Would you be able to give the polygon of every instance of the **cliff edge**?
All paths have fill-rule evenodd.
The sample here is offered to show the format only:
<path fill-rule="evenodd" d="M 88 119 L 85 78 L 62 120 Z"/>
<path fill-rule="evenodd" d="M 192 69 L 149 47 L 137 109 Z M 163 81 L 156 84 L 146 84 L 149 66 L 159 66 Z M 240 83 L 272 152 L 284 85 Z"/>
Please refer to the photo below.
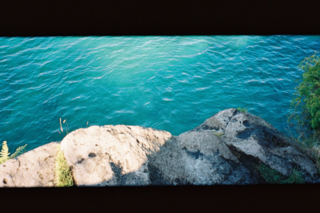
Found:
<path fill-rule="evenodd" d="M 294 147 L 292 142 L 270 124 L 261 118 L 246 112 L 241 112 L 236 109 L 232 108 L 221 111 L 208 119 L 199 126 L 178 136 L 172 136 L 169 132 L 136 126 L 117 125 L 95 126 L 76 130 L 68 134 L 60 143 L 63 154 L 70 169 L 76 186 L 133 186 L 156 185 L 237 185 L 266 183 L 259 169 L 260 165 L 265 165 L 276 171 L 284 177 L 289 177 L 295 168 L 303 172 L 304 183 L 319 183 L 319 178 L 316 166 L 314 162 Z M 52 142 L 30 151 L 14 159 L 9 160 L 0 165 L 0 187 L 45 187 L 54 186 L 54 159 L 58 151 L 58 142 Z"/>

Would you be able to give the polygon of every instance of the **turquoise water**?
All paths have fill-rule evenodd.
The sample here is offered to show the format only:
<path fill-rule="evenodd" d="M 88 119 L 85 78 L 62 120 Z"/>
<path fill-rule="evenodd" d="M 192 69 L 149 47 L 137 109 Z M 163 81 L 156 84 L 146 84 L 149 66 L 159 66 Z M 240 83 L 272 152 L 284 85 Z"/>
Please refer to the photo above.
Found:
<path fill-rule="evenodd" d="M 65 119 L 70 131 L 92 125 L 114 125 L 119 124 L 144 126 L 170 131 L 174 136 L 187 131 L 201 124 L 206 119 L 223 109 L 234 107 L 246 107 L 248 111 L 265 119 L 282 132 L 286 131 L 290 102 L 297 84 L 294 80 L 303 74 L 297 67 L 304 58 L 320 50 L 320 36 L 158 36 L 128 37 L 44 37 L 26 38 L 20 37 L 0 38 L 0 142 L 7 140 L 10 151 L 27 143 L 29 150 L 53 141 L 61 141 L 66 131 L 59 133 L 60 127 L 59 118 Z"/>

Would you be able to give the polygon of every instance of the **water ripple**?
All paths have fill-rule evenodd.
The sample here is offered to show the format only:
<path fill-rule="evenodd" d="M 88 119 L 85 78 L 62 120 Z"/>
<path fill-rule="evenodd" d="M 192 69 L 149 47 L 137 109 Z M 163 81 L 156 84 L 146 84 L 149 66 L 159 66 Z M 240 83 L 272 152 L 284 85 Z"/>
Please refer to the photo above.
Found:
<path fill-rule="evenodd" d="M 0 116 L 5 119 L 0 120 L 0 140 L 7 140 L 10 149 L 28 143 L 28 148 L 31 149 L 52 141 L 60 141 L 63 136 L 56 131 L 60 129 L 59 118 L 66 119 L 71 130 L 85 127 L 87 122 L 92 125 L 120 124 L 137 125 L 167 130 L 176 135 L 193 128 L 200 124 L 206 119 L 221 110 L 232 107 L 246 107 L 250 112 L 261 116 L 281 131 L 284 131 L 291 98 L 297 85 L 294 79 L 301 77 L 302 71 L 296 68 L 302 60 L 320 48 L 320 36 L 287 36 L 197 36 L 95 37 L 49 37 L 27 38 L 0 38 L 0 75 L 3 80 L 0 86 Z"/>

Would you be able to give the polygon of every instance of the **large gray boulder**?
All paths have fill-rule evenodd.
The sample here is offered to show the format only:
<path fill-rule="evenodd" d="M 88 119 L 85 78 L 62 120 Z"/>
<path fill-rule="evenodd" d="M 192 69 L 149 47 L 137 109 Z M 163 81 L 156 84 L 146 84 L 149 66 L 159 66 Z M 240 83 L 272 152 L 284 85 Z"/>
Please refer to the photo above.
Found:
<path fill-rule="evenodd" d="M 137 126 L 132 126 L 118 125 L 116 126 L 92 126 L 88 128 L 75 130 L 66 136 L 61 143 L 61 147 L 67 162 L 70 167 L 76 185 L 81 186 L 105 186 L 134 185 L 147 185 L 151 184 L 148 166 L 148 156 L 158 152 L 172 136 L 169 132 L 155 130 L 151 128 L 145 128 Z"/>
<path fill-rule="evenodd" d="M 238 157 L 239 161 L 247 168 L 251 171 L 251 176 L 255 176 L 263 182 L 258 171 L 258 166 L 262 163 L 277 171 L 281 174 L 288 177 L 292 172 L 294 167 L 304 172 L 304 178 L 307 183 L 315 183 L 319 180 L 316 166 L 314 162 L 305 155 L 295 148 L 294 144 L 270 124 L 261 118 L 250 113 L 244 112 L 240 112 L 236 109 L 232 108 L 220 112 L 208 119 L 201 125 L 189 132 L 208 132 L 212 131 L 216 133 L 223 133 L 221 139 L 228 147 L 231 152 Z"/>
<path fill-rule="evenodd" d="M 201 125 L 178 136 L 172 136 L 169 132 L 135 126 L 118 125 L 94 126 L 84 129 L 79 129 L 66 136 L 61 143 L 61 149 L 71 170 L 76 186 L 131 186 L 154 185 L 192 185 L 235 184 L 252 184 L 265 183 L 258 169 L 259 165 L 265 164 L 286 176 L 290 175 L 294 166 L 303 171 L 306 182 L 315 182 L 317 178 L 317 170 L 315 164 L 303 154 L 294 148 L 289 140 L 267 122 L 260 118 L 249 113 L 244 113 L 232 108 L 220 112 L 208 119 Z"/>
<path fill-rule="evenodd" d="M 58 152 L 58 147 L 59 143 L 55 142 L 51 142 L 51 143 L 41 146 L 33 150 L 27 152 L 21 155 L 16 158 L 9 160 L 0 165 L 0 187 L 50 187 L 54 186 L 54 178 L 55 158 Z"/>

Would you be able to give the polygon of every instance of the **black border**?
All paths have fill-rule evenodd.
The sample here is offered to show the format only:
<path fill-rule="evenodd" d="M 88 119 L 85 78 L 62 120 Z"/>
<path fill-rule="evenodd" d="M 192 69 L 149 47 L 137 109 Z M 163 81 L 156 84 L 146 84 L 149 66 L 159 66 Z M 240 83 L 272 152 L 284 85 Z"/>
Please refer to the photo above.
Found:
<path fill-rule="evenodd" d="M 1 208 L 13 212 L 30 210 L 34 212 L 106 212 L 132 212 L 136 211 L 143 212 L 243 212 L 316 212 L 318 202 L 319 185 L 306 184 L 304 185 L 257 185 L 235 186 L 167 186 L 127 187 L 87 187 L 55 188 L 5 188 L 1 189 L 1 197 L 2 203 Z"/>
<path fill-rule="evenodd" d="M 122 0 L 110 1 L 90 1 L 86 2 L 78 0 L 68 1 L 27 1 L 1 0 L 0 5 L 0 36 L 64 36 L 139 35 L 261 35 L 290 34 L 303 35 L 320 34 L 318 25 L 320 21 L 319 10 L 320 2 L 315 0 L 293 1 L 280 1 L 276 0 L 262 1 L 199 0 L 169 1 L 160 0 L 126 1 Z"/>

